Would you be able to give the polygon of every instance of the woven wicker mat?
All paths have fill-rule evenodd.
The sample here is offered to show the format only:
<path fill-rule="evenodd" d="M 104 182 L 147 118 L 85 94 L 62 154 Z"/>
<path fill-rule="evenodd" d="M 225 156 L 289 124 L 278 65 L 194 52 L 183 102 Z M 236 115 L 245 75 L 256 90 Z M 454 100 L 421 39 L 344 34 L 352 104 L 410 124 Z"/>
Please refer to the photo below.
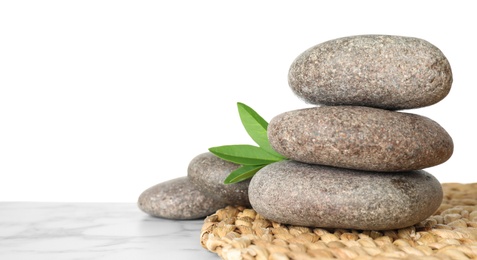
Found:
<path fill-rule="evenodd" d="M 201 245 L 208 250 L 216 253 L 223 259 L 267 259 L 298 259 L 302 260 L 313 259 L 477 259 L 477 183 L 468 184 L 446 183 L 443 186 L 445 196 L 442 203 L 437 212 L 426 220 L 412 227 L 397 230 L 379 231 L 372 231 L 313 228 L 285 225 L 267 220 L 262 217 L 253 210 L 241 207 L 228 207 L 220 210 L 205 219 L 201 232 Z"/>

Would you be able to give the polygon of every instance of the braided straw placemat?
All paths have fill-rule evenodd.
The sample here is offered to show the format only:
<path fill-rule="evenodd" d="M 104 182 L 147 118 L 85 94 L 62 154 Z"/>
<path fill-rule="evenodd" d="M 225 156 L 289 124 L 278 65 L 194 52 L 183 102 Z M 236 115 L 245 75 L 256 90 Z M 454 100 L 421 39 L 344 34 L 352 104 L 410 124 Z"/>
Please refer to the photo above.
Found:
<path fill-rule="evenodd" d="M 443 184 L 444 198 L 440 207 L 435 214 L 424 221 L 414 226 L 398 230 L 376 231 L 313 228 L 287 225 L 280 224 L 263 218 L 252 209 L 241 207 L 227 207 L 206 218 L 201 231 L 201 243 L 204 248 L 219 255 L 223 259 L 233 260 L 238 259 L 280 260 L 291 259 L 305 260 L 310 259 L 477 259 L 477 183 L 469 184 L 448 183 Z"/>

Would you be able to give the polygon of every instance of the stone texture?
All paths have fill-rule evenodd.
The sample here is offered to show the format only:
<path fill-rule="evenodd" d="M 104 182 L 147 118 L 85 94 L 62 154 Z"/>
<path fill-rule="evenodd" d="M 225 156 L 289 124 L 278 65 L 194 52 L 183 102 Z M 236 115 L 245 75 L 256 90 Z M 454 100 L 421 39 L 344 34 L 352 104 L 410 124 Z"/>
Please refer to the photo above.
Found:
<path fill-rule="evenodd" d="M 236 164 L 223 160 L 211 153 L 207 152 L 196 156 L 190 163 L 188 169 L 188 176 L 193 183 L 204 192 L 218 200 L 222 200 L 230 205 L 239 206 L 237 205 L 246 206 L 251 206 L 248 197 L 248 188 L 250 180 L 232 184 L 224 184 L 224 181 L 229 174 L 240 166 Z"/>
<path fill-rule="evenodd" d="M 291 111 L 279 115 L 272 119 L 268 127 L 268 134 L 271 145 L 276 151 L 290 159 L 307 163 L 371 171 L 402 171 L 422 169 L 440 164 L 449 159 L 453 152 L 453 142 L 451 137 L 439 124 L 428 118 L 416 114 L 397 112 L 374 108 L 354 106 L 323 106 Z"/>
<path fill-rule="evenodd" d="M 360 35 L 336 39 L 319 44 L 307 50 L 296 58 L 289 71 L 289 84 L 294 92 L 305 101 L 313 104 L 332 105 L 355 105 L 384 108 L 392 110 L 414 108 L 428 106 L 436 103 L 443 99 L 449 92 L 452 84 L 452 74 L 450 64 L 444 55 L 437 47 L 422 39 L 407 37 L 384 35 Z"/>
<path fill-rule="evenodd" d="M 215 212 L 219 209 L 228 205 L 221 201 L 216 200 L 200 191 L 187 177 L 181 177 L 161 183 L 151 187 L 143 192 L 138 199 L 138 207 L 147 214 L 157 217 L 172 219 L 195 219 L 205 217 Z"/>
<path fill-rule="evenodd" d="M 312 165 L 288 160 L 268 165 L 255 174 L 250 184 L 249 191 L 250 200 L 254 210 L 266 218 L 281 223 L 304 226 L 328 228 L 336 228 L 370 230 L 381 230 L 402 228 L 416 224 L 430 216 L 438 209 L 443 197 L 442 189 L 438 180 L 430 174 L 422 170 L 396 173 L 376 173 L 316 165 Z"/>

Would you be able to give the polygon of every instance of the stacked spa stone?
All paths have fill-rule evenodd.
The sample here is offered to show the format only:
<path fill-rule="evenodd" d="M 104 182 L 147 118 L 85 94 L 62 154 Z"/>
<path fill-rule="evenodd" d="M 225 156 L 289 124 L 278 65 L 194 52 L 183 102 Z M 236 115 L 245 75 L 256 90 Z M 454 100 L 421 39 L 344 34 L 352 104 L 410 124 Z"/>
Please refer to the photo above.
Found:
<path fill-rule="evenodd" d="M 269 141 L 275 150 L 290 159 L 266 166 L 253 177 L 249 189 L 250 202 L 257 212 L 268 219 L 282 223 L 317 227 L 376 230 L 401 228 L 415 224 L 432 215 L 439 206 L 443 196 L 441 186 L 436 178 L 422 169 L 443 163 L 451 157 L 453 150 L 452 138 L 439 124 L 428 118 L 415 114 L 396 111 L 433 105 L 443 99 L 451 89 L 452 75 L 449 63 L 441 51 L 429 42 L 416 38 L 381 35 L 362 35 L 331 40 L 310 48 L 296 58 L 289 71 L 289 84 L 294 92 L 307 102 L 318 106 L 284 113 L 273 118 L 268 127 Z"/>
<path fill-rule="evenodd" d="M 216 211 L 229 205 L 250 207 L 250 203 L 248 197 L 248 188 L 250 180 L 238 183 L 225 185 L 223 182 L 230 173 L 239 167 L 239 165 L 222 160 L 209 152 L 197 155 L 189 164 L 187 176 L 171 180 L 152 186 L 140 194 L 138 201 L 138 207 L 147 214 L 157 217 L 172 219 L 195 219 L 204 217 L 216 212 Z"/>

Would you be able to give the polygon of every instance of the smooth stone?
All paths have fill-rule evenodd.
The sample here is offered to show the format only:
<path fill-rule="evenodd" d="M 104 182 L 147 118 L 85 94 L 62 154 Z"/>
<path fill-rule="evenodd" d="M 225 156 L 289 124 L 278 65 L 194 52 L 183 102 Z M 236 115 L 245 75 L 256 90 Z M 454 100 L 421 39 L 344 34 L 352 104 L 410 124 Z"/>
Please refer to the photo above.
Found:
<path fill-rule="evenodd" d="M 230 205 L 237 206 L 250 206 L 248 195 L 248 188 L 250 180 L 243 181 L 238 183 L 228 184 L 224 184 L 224 181 L 231 172 L 237 169 L 240 165 L 226 161 L 218 157 L 211 153 L 207 152 L 197 156 L 189 163 L 188 172 L 188 176 L 194 184 L 209 196 L 213 197 L 218 200 L 221 200 Z"/>
<path fill-rule="evenodd" d="M 422 170 L 396 173 L 375 173 L 316 165 L 311 165 L 289 160 L 270 164 L 258 171 L 252 179 L 249 188 L 250 201 L 254 210 L 267 219 L 284 224 L 326 228 L 335 228 L 369 230 L 385 230 L 402 228 L 414 225 L 424 220 L 430 216 L 437 210 L 443 199 L 443 192 L 439 181 L 432 175 Z"/>
<path fill-rule="evenodd" d="M 147 189 L 139 196 L 138 203 L 138 207 L 144 212 L 155 217 L 158 217 L 170 219 L 196 219 L 205 217 L 215 212 L 219 209 L 223 208 L 228 205 L 221 201 L 215 199 L 205 194 L 192 183 L 188 177 L 181 177 L 158 184 Z"/>
<path fill-rule="evenodd" d="M 409 37 L 386 35 L 359 35 L 331 40 L 310 48 L 296 58 L 290 67 L 288 76 L 289 84 L 294 92 L 308 103 L 326 105 L 353 105 L 375 107 L 392 110 L 416 108 L 432 105 L 443 99 L 450 91 L 453 79 L 450 64 L 442 52 L 434 45 L 422 39 Z"/>
<path fill-rule="evenodd" d="M 440 164 L 448 160 L 453 152 L 453 141 L 447 132 L 436 122 L 426 117 L 409 113 L 398 112 L 374 108 L 354 106 L 324 106 L 297 110 L 284 113 L 273 118 L 268 127 L 268 135 L 270 143 L 275 150 L 286 157 L 301 162 L 370 171 L 405 171 L 422 169 Z"/>

